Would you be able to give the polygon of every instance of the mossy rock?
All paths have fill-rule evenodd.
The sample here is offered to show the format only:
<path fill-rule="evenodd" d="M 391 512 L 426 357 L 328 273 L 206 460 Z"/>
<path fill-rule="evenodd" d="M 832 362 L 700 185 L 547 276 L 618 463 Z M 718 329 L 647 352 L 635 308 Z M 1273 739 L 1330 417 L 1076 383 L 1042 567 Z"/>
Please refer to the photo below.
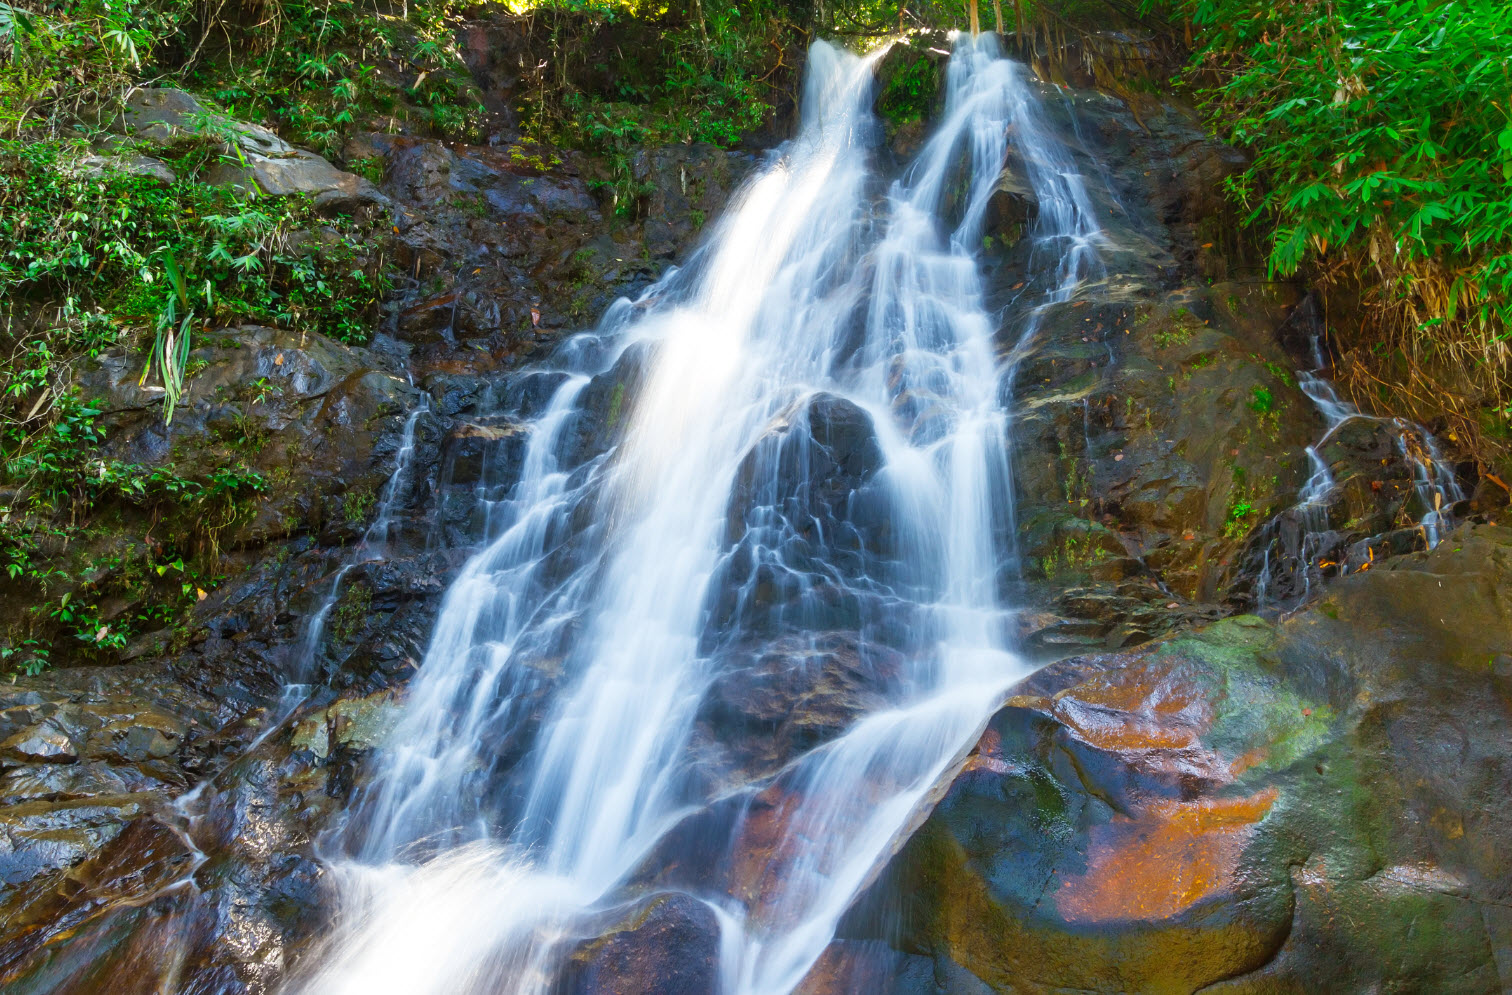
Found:
<path fill-rule="evenodd" d="M 849 918 L 846 936 L 879 940 L 965 968 L 997 992 L 1503 991 L 1510 918 L 1503 911 L 1512 881 L 1503 858 L 1512 838 L 1512 619 L 1512 529 L 1466 526 L 1437 548 L 1337 583 L 1324 603 L 1281 622 L 1242 616 L 1156 643 L 1137 652 L 1061 661 L 1024 682 L 995 717 L 938 805 Z"/>

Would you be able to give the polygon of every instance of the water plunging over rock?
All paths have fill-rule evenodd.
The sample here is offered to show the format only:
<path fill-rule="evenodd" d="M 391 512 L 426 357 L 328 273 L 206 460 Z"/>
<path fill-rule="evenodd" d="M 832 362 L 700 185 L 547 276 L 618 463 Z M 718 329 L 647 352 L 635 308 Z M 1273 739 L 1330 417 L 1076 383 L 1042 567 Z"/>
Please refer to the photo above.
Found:
<path fill-rule="evenodd" d="M 1223 256 L 1218 184 L 1238 161 L 1175 105 L 1048 86 L 979 41 L 923 54 L 945 82 L 904 125 L 874 121 L 877 87 L 921 49 L 864 60 L 816 45 L 801 135 L 763 159 L 705 149 L 648 150 L 631 168 L 655 187 L 646 224 L 610 227 L 577 166 L 529 176 L 499 151 L 373 135 L 357 152 L 383 156 L 406 266 L 424 275 L 371 352 L 253 330 L 251 350 L 208 353 L 204 386 L 288 373 L 286 395 L 253 412 L 277 438 L 260 459 L 311 453 L 242 537 L 255 543 L 313 507 L 312 533 L 206 603 L 207 628 L 178 663 L 22 682 L 0 697 L 2 986 L 18 991 L 903 993 L 1301 987 L 1373 983 L 1493 991 L 1506 934 L 1495 855 L 1512 835 L 1495 797 L 1504 771 L 1507 554 L 1496 530 L 1455 530 L 1429 556 L 1396 558 L 1325 588 L 1313 607 L 1283 621 L 1239 619 L 1193 630 L 1249 595 L 1260 524 L 1306 495 L 1334 494 L 1331 528 L 1385 530 L 1380 479 L 1421 518 L 1412 461 L 1392 423 L 1351 417 L 1323 438 L 1317 391 L 1277 341 L 1301 295 L 1247 274 L 1242 252 Z M 111 392 L 112 444 L 148 457 L 168 443 L 112 357 L 95 377 Z M 311 658 L 316 681 L 283 724 L 272 701 L 289 664 Z M 691 249 L 700 217 L 751 167 L 755 171 L 675 272 L 658 261 Z M 216 432 L 218 399 L 202 392 L 175 422 L 181 433 Z M 596 332 L 553 337 L 608 306 Z M 378 517 L 345 514 L 365 487 Z M 1058 661 L 1020 683 L 1029 658 Z M 518 369 L 519 348 L 554 347 Z"/>
<path fill-rule="evenodd" d="M 1306 449 L 1310 472 L 1295 504 L 1270 521 L 1251 542 L 1250 565 L 1255 574 L 1252 599 L 1257 607 L 1296 606 L 1316 593 L 1326 579 L 1369 568 L 1377 558 L 1434 546 L 1453 523 L 1455 506 L 1465 499 L 1453 466 L 1444 459 L 1436 439 L 1423 427 L 1399 418 L 1370 417 L 1342 399 L 1324 375 L 1327 362 L 1311 297 L 1289 319 L 1290 323 L 1310 325 L 1309 369 L 1297 371 L 1297 383 L 1322 416 L 1326 427 L 1318 441 Z"/>
<path fill-rule="evenodd" d="M 1097 227 L 1079 177 L 1046 140 L 1021 70 L 983 42 L 958 44 L 941 125 L 872 223 L 870 65 L 819 44 L 812 52 L 805 129 L 745 190 L 702 252 L 633 306 L 613 309 L 598 335 L 612 350 L 570 375 L 531 432 L 509 524 L 450 591 L 404 720 L 347 842 L 356 861 L 339 865 L 351 926 L 333 933 L 305 983 L 312 990 L 381 988 L 399 975 L 374 939 L 414 913 L 401 896 L 455 870 L 460 854 L 497 862 L 513 897 L 513 911 L 474 929 L 443 984 L 447 989 L 544 991 L 578 955 L 561 941 L 627 899 L 622 885 L 666 831 L 686 821 L 728 777 L 777 776 L 762 824 L 773 862 L 753 877 L 733 867 L 694 887 L 735 887 L 689 919 L 718 924 L 720 976 L 740 992 L 790 991 L 822 952 L 842 911 L 1003 686 L 1020 673 L 995 578 L 1013 535 L 1007 435 L 975 258 L 1011 132 L 1024 150 L 1039 211 L 1030 235 L 1056 263 L 1041 288 L 1048 301 L 1064 301 L 1095 260 Z M 762 750 L 742 750 L 728 733 L 763 716 L 758 687 L 774 691 L 788 731 Z M 601 442 L 560 447 L 604 384 L 621 431 Z M 483 789 L 502 770 L 491 730 L 534 729 L 504 792 Z M 598 945 L 599 958 L 631 957 L 645 926 Z M 634 376 L 601 372 L 638 347 Z M 728 825 L 739 863 L 750 818 Z M 731 748 L 732 766 L 706 767 L 710 747 Z M 580 980 L 611 970 L 590 958 Z M 574 525 L 585 506 L 600 520 Z M 762 639 L 765 650 L 730 652 Z"/>

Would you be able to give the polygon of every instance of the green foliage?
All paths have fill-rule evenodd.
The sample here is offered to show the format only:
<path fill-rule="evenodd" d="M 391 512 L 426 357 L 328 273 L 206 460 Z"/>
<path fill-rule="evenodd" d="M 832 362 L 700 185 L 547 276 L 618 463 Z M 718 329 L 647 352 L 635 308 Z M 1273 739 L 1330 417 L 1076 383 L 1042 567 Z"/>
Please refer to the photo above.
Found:
<path fill-rule="evenodd" d="M 1393 372 L 1399 381 L 1422 380 L 1435 395 L 1459 380 L 1474 389 L 1503 392 L 1512 297 L 1512 6 L 1501 0 L 1302 0 L 1284 5 L 1258 0 L 1182 0 L 1176 6 L 1200 28 L 1196 79 L 1208 81 L 1208 109 L 1224 138 L 1254 150 L 1252 166 L 1231 182 L 1232 193 L 1250 212 L 1249 221 L 1271 224 L 1269 263 L 1275 275 L 1290 275 L 1307 266 L 1326 276 L 1358 276 L 1368 292 L 1380 364 L 1406 366 Z"/>
<path fill-rule="evenodd" d="M 193 334 L 201 327 L 251 321 L 322 332 L 349 342 L 365 339 L 387 284 L 385 275 L 361 256 L 363 233 L 352 222 L 320 219 L 299 199 L 252 200 L 231 188 L 200 183 L 193 175 L 204 163 L 200 153 L 173 162 L 181 174 L 171 185 L 127 174 L 86 158 L 88 147 L 69 140 L 0 141 L 0 300 L 57 315 L 0 377 L 0 389 L 19 402 L 38 396 L 71 355 L 92 354 L 149 330 L 155 334 L 148 371 L 165 386 L 167 415 L 183 386 Z"/>
<path fill-rule="evenodd" d="M 65 392 L 39 428 L 12 421 L 0 434 L 0 481 L 8 502 L 0 510 L 0 558 L 13 598 L 19 593 L 28 605 L 0 626 L 0 670 L 37 673 L 60 652 L 59 639 L 67 640 L 68 652 L 110 658 L 138 631 L 154 631 L 182 619 L 189 606 L 215 581 L 197 563 L 214 562 L 218 534 L 245 513 L 246 501 L 267 488 L 262 476 L 241 466 L 224 466 L 182 474 L 174 465 L 143 467 L 101 455 L 104 431 L 97 421 L 101 409 Z M 60 569 L 69 549 L 84 550 L 104 533 L 97 518 L 134 512 L 152 521 L 179 520 L 181 542 L 164 544 L 147 539 L 106 562 L 95 558 L 75 570 Z M 135 605 L 134 613 L 105 615 L 111 601 Z"/>
<path fill-rule="evenodd" d="M 255 28 L 228 17 L 227 31 L 235 41 L 186 73 L 187 83 L 215 94 L 234 115 L 276 122 L 290 139 L 329 152 L 338 150 L 345 135 L 357 127 L 377 127 L 401 118 L 441 136 L 476 140 L 484 110 L 476 87 L 462 61 L 452 29 L 464 5 L 454 0 L 415 0 L 399 6 L 374 1 L 279 0 L 259 4 L 265 20 Z"/>
<path fill-rule="evenodd" d="M 359 525 L 365 523 L 376 502 L 376 495 L 370 487 L 357 487 L 347 492 L 343 499 L 343 516 L 348 524 Z"/>
<path fill-rule="evenodd" d="M 1244 538 L 1250 530 L 1255 510 L 1254 505 L 1247 501 L 1236 501 L 1229 507 L 1222 532 L 1225 538 L 1236 541 Z"/>
<path fill-rule="evenodd" d="M 0 4 L 0 54 L 6 57 L 0 68 L 0 135 L 14 135 L 25 127 L 50 119 L 54 113 L 129 85 L 139 76 L 158 38 L 177 30 L 190 5 L 187 0 L 78 0 L 65 4 Z"/>
<path fill-rule="evenodd" d="M 771 115 L 774 90 L 768 79 L 776 69 L 767 64 L 775 52 L 779 59 L 789 30 L 777 16 L 780 9 L 768 0 L 696 5 L 691 18 L 685 12 L 628 4 L 558 1 L 524 5 L 549 22 L 547 44 L 554 55 L 539 67 L 535 84 L 520 107 L 531 136 L 561 147 L 580 148 L 605 158 L 611 175 L 600 183 L 609 188 L 617 212 L 634 215 L 646 190 L 634 174 L 633 159 L 641 147 L 696 142 L 730 147 Z M 643 42 L 627 59 L 614 31 L 632 18 L 640 19 Z M 598 59 L 615 61 L 612 83 L 606 86 L 598 77 Z M 646 26 L 654 30 L 654 45 L 645 34 Z"/>
<path fill-rule="evenodd" d="M 1251 481 L 1244 467 L 1236 465 L 1232 469 L 1232 480 L 1222 533 L 1225 538 L 1234 541 L 1243 540 L 1256 525 L 1270 516 L 1266 506 L 1277 490 L 1279 479 L 1275 474 L 1264 480 Z M 1257 398 L 1263 388 L 1256 388 Z M 1262 421 L 1266 420 L 1266 416 L 1262 414 Z"/>
<path fill-rule="evenodd" d="M 0 70 L 0 133 L 46 122 L 89 101 L 116 95 L 138 81 L 175 82 L 215 96 L 236 116 L 274 123 L 289 139 L 330 152 L 340 147 L 342 137 L 358 125 L 405 119 L 451 138 L 475 134 L 484 109 L 451 32 L 462 5 L 454 0 L 412 0 L 398 8 L 371 0 L 236 0 L 212 6 L 192 0 L 79 0 L 66 4 L 41 4 L 42 12 L 0 4 L 0 46 L 10 49 L 10 62 Z"/>
<path fill-rule="evenodd" d="M 940 87 L 940 75 L 937 63 L 926 55 L 921 55 L 901 67 L 889 77 L 878 99 L 878 110 L 883 117 L 895 124 L 901 124 L 919 120 L 927 115 Z"/>
<path fill-rule="evenodd" d="M 1251 410 L 1261 415 L 1266 415 L 1273 411 L 1275 403 L 1273 392 L 1268 388 L 1261 386 L 1254 386 L 1252 390 L 1252 398 L 1248 405 Z"/>
<path fill-rule="evenodd" d="M 371 612 L 372 600 L 372 588 L 364 582 L 359 581 L 351 586 L 342 596 L 333 614 L 331 625 L 332 636 L 338 644 L 348 642 L 361 633 Z"/>

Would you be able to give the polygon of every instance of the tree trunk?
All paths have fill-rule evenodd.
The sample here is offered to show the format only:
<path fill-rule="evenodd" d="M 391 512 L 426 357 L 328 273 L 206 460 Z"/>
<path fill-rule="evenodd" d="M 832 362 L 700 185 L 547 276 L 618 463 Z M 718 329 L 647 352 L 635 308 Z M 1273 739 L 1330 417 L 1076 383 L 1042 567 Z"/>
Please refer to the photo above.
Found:
<path fill-rule="evenodd" d="M 1004 33 L 1004 26 L 1002 12 L 1002 0 L 993 0 L 993 10 L 995 22 L 995 31 L 1001 37 Z"/>
<path fill-rule="evenodd" d="M 709 43 L 704 12 L 702 4 L 702 0 L 693 0 L 693 12 L 699 28 L 705 62 L 707 62 L 709 47 Z"/>
<path fill-rule="evenodd" d="M 973 39 L 978 36 L 980 32 L 978 4 L 978 0 L 969 0 L 970 22 L 970 28 Z"/>

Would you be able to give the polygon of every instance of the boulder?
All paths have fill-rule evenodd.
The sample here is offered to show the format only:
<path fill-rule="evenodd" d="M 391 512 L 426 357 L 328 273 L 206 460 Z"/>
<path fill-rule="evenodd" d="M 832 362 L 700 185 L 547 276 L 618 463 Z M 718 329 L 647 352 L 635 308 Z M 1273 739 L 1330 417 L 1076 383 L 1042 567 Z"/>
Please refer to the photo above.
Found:
<path fill-rule="evenodd" d="M 115 131 L 148 146 L 171 149 L 187 142 L 208 140 L 219 144 L 236 162 L 224 161 L 211 168 L 204 177 L 212 184 L 240 186 L 269 196 L 311 195 L 317 208 L 327 213 L 352 213 L 366 206 L 387 206 L 389 201 L 368 179 L 340 170 L 316 153 L 295 148 L 264 127 L 231 118 L 187 91 L 170 88 L 138 88 L 129 94 L 118 114 L 101 122 Z M 87 162 L 90 169 L 118 168 L 134 175 L 144 175 L 169 184 L 175 179 L 170 168 L 145 156 L 129 154 L 108 160 L 96 156 Z"/>
<path fill-rule="evenodd" d="M 878 474 L 885 463 L 870 415 L 853 403 L 830 393 L 818 393 L 802 399 L 777 417 L 739 464 L 726 514 L 725 542 L 729 551 L 713 583 L 714 609 L 705 628 L 705 643 L 713 646 L 734 632 L 767 636 L 779 634 L 789 626 L 812 630 L 860 628 L 874 597 L 865 578 L 886 578 L 899 559 L 892 527 L 891 495 Z M 826 561 L 820 563 L 820 536 Z"/>
<path fill-rule="evenodd" d="M 831 394 L 821 393 L 802 400 L 777 419 L 766 434 L 744 458 L 738 470 L 727 517 L 726 541 L 733 544 L 751 530 L 785 529 L 804 534 L 815 528 L 831 532 L 852 518 L 853 500 L 884 464 L 870 416 L 851 402 Z M 865 545 L 865 536 L 857 535 L 850 546 Z M 860 532 L 853 523 L 850 530 Z"/>
<path fill-rule="evenodd" d="M 163 88 L 136 88 L 129 93 L 118 115 L 102 122 L 113 130 L 147 144 L 166 148 L 206 138 L 219 142 L 230 151 L 238 149 L 245 153 L 268 156 L 293 154 L 294 148 L 265 127 L 232 119 L 183 89 Z"/>
<path fill-rule="evenodd" d="M 206 174 L 206 180 L 213 184 L 239 186 L 251 192 L 275 196 L 302 194 L 311 197 L 315 208 L 325 214 L 351 214 L 366 206 L 388 206 L 391 201 L 367 178 L 339 170 L 323 157 L 306 150 L 293 150 L 281 156 L 266 156 L 253 153 L 244 154 L 238 163 L 220 163 Z"/>
<path fill-rule="evenodd" d="M 1512 844 L 1512 752 L 1512 529 L 1466 526 L 1430 553 L 1413 554 L 1334 584 L 1315 607 L 1278 623 L 1241 616 L 1125 654 L 1065 660 L 1016 687 L 935 809 L 852 913 L 843 936 L 880 939 L 960 965 L 996 991 L 1502 991 L 1512 919 L 1500 912 L 1512 888 L 1502 853 Z"/>
<path fill-rule="evenodd" d="M 161 160 L 148 156 L 127 152 L 109 155 L 89 155 L 80 161 L 80 167 L 84 176 L 97 178 L 112 174 L 122 174 L 129 177 L 149 180 L 163 186 L 174 183 L 177 177 L 173 169 Z"/>
<path fill-rule="evenodd" d="M 579 948 L 572 956 L 559 990 L 570 995 L 623 995 L 652 991 L 666 995 L 704 995 L 719 989 L 720 923 L 710 906 L 685 894 L 657 894 L 639 903 L 624 920 L 599 937 Z"/>
<path fill-rule="evenodd" d="M 1029 341 L 1016 343 L 1010 378 L 1019 409 L 1015 471 L 1020 494 L 1022 570 L 1030 577 L 1043 577 L 1054 586 L 1080 584 L 1112 562 L 1128 557 L 1185 601 L 1219 601 L 1239 573 L 1248 536 L 1292 502 L 1308 470 L 1303 449 L 1322 433 L 1322 418 L 1296 386 L 1289 358 L 1270 337 L 1298 300 L 1288 286 L 1214 286 L 1158 295 L 1149 303 L 1079 300 L 1047 309 Z"/>

